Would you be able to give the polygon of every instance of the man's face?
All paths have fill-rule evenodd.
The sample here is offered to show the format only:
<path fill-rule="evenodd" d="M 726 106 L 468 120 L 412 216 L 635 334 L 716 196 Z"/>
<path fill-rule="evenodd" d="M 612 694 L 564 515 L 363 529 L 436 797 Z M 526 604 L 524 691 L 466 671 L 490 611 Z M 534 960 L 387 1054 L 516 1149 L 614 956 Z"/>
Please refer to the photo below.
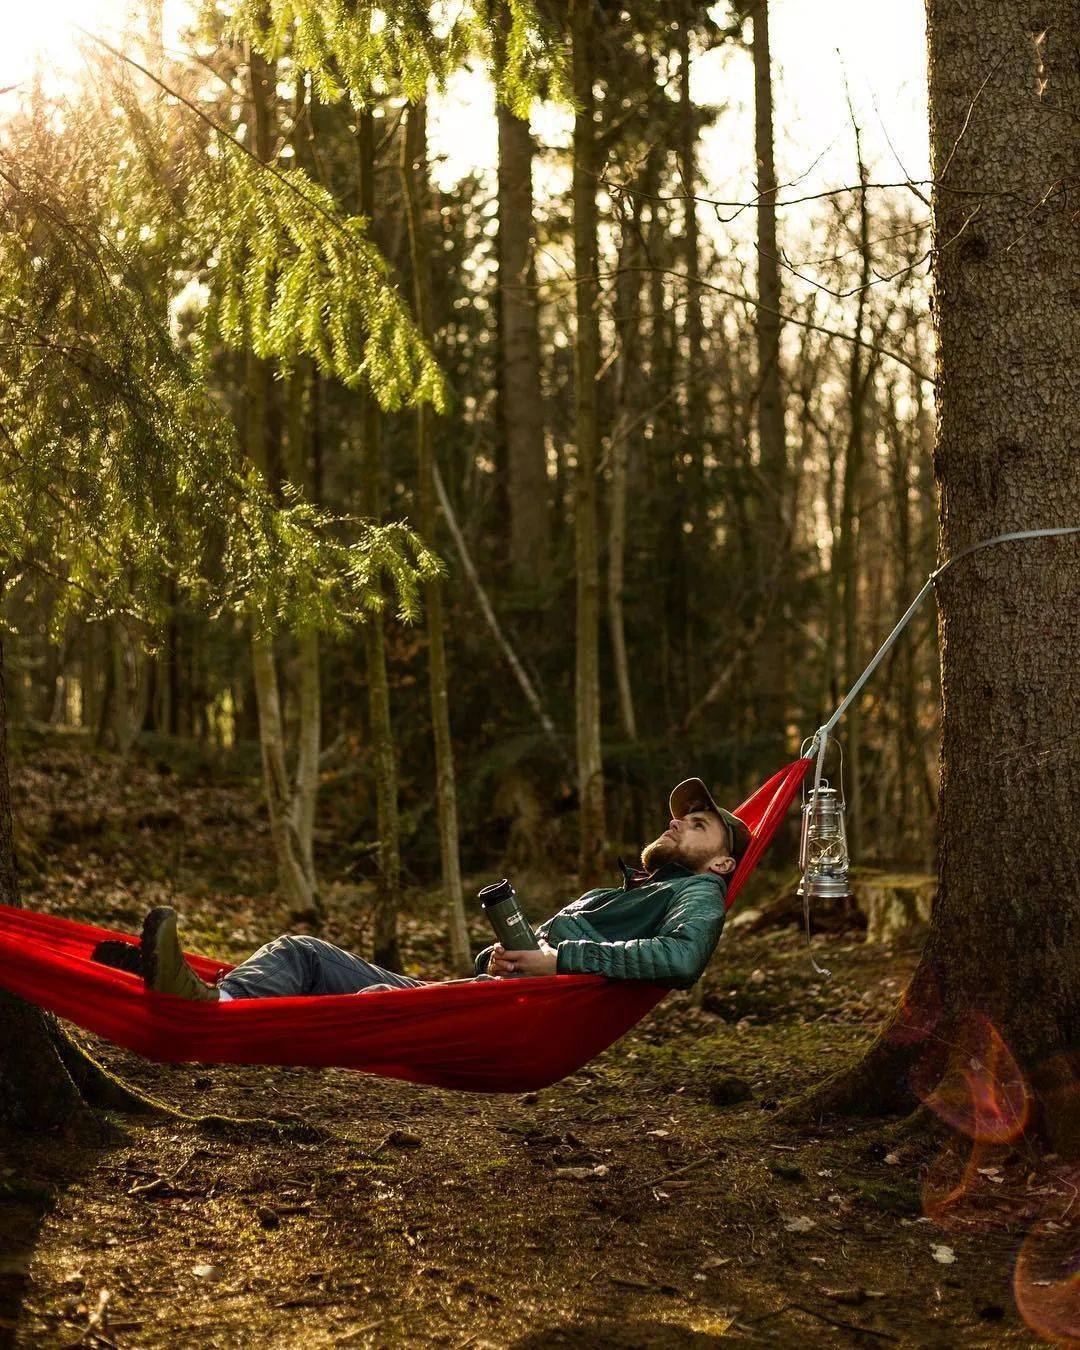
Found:
<path fill-rule="evenodd" d="M 676 863 L 696 872 L 704 869 L 713 859 L 729 856 L 727 829 L 720 817 L 708 810 L 693 810 L 680 819 L 671 819 L 667 831 L 642 850 L 642 866 L 650 872 L 663 864 Z"/>

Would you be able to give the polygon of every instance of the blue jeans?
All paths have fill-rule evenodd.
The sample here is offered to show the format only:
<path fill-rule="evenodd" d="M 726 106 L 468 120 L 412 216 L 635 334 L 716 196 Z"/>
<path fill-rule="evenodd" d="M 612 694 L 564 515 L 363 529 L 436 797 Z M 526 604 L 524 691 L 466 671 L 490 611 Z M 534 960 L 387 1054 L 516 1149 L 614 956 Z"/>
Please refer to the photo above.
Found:
<path fill-rule="evenodd" d="M 219 987 L 234 998 L 252 998 L 336 994 L 351 994 L 373 989 L 419 987 L 429 982 L 388 971 L 347 952 L 324 940 L 309 935 L 284 935 L 264 945 L 222 979 Z"/>

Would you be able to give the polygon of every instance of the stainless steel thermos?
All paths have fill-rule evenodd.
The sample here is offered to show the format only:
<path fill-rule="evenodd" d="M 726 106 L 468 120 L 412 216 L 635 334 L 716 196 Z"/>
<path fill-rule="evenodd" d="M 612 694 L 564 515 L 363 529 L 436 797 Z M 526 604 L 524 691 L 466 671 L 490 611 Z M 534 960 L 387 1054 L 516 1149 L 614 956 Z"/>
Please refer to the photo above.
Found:
<path fill-rule="evenodd" d="M 499 942 L 509 951 L 538 950 L 540 944 L 520 908 L 514 888 L 508 879 L 504 878 L 498 882 L 483 888 L 479 893 L 479 900 Z M 523 972 L 515 972 L 510 978 L 518 976 Z"/>

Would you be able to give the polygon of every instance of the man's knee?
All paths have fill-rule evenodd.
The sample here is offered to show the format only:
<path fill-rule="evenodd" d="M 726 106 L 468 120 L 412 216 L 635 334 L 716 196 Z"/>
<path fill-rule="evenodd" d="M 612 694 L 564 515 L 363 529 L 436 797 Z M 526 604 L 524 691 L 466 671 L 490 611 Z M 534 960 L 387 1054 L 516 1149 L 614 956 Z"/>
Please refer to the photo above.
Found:
<path fill-rule="evenodd" d="M 308 966 L 315 954 L 311 945 L 315 940 L 304 934 L 283 934 L 266 943 L 262 951 L 289 962 Z"/>

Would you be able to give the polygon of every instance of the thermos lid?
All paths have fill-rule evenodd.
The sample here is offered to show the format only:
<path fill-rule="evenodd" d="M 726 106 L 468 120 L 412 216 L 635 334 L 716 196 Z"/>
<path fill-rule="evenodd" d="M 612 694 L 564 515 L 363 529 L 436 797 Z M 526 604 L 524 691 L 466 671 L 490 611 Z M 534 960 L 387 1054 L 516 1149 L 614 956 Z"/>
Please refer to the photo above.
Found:
<path fill-rule="evenodd" d="M 499 881 L 483 888 L 477 893 L 482 907 L 498 903 L 512 897 L 515 893 L 512 885 L 506 877 Z"/>

